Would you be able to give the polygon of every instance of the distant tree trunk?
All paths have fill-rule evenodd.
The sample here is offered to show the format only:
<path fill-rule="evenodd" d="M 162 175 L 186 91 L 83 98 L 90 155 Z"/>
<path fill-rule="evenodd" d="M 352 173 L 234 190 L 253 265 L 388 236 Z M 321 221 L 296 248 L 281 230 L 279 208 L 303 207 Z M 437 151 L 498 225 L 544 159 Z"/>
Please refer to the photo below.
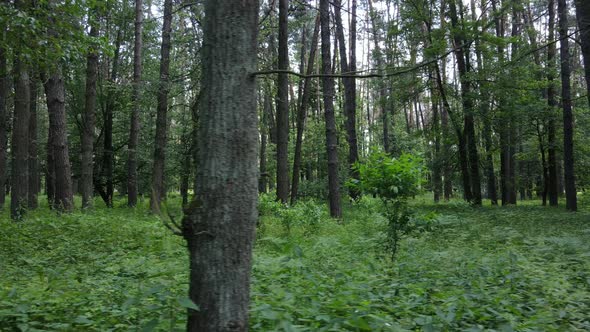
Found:
<path fill-rule="evenodd" d="M 334 95 L 334 79 L 325 75 L 322 79 L 323 92 L 324 110 L 326 125 L 326 138 L 328 165 L 329 199 L 330 215 L 334 218 L 340 218 L 342 214 L 341 208 L 338 167 L 337 135 L 333 101 Z M 329 0 L 320 0 L 321 41 L 322 69 L 322 74 L 328 75 L 332 73 L 330 54 L 330 21 Z"/>
<path fill-rule="evenodd" d="M 471 83 L 468 78 L 470 69 L 469 60 L 469 51 L 468 47 L 462 46 L 465 44 L 464 31 L 460 30 L 453 34 L 457 65 L 459 72 L 461 87 L 461 97 L 463 106 L 464 118 L 464 127 L 463 134 L 467 151 L 469 167 L 469 177 L 471 189 L 471 202 L 475 205 L 482 205 L 481 190 L 481 186 L 479 170 L 479 160 L 475 132 L 474 109 L 474 105 L 471 95 Z M 454 1 L 450 1 L 449 5 L 452 24 L 455 29 L 459 29 L 459 25 L 456 6 Z"/>
<path fill-rule="evenodd" d="M 45 176 L 46 186 L 46 192 L 48 201 L 48 205 L 50 209 L 56 209 L 55 202 L 56 202 L 55 197 L 55 161 L 53 145 L 54 133 L 50 126 L 48 132 L 48 136 L 46 148 L 46 172 Z M 51 126 L 51 120 L 50 123 Z"/>
<path fill-rule="evenodd" d="M 387 97 L 387 91 L 384 81 L 380 79 L 379 84 L 379 99 L 378 104 L 380 109 L 382 113 L 383 127 L 383 146 L 386 153 L 391 153 L 389 127 L 389 118 L 388 113 L 385 106 Z M 383 70 L 383 63 L 378 30 L 378 27 L 376 23 L 376 18 L 377 14 L 374 9 L 372 2 L 372 0 L 368 1 L 372 27 L 372 31 L 373 35 L 375 52 L 375 58 L 378 71 L 379 70 Z"/>
<path fill-rule="evenodd" d="M 432 130 L 433 134 L 434 144 L 432 155 L 432 182 L 433 198 L 435 203 L 439 203 L 443 189 L 442 176 L 442 170 L 441 168 L 442 164 L 440 161 L 441 157 L 440 130 L 439 112 L 438 101 L 433 99 L 432 106 Z M 435 95 L 435 91 L 434 87 L 431 87 L 431 95 L 434 96 Z"/>
<path fill-rule="evenodd" d="M 188 310 L 187 332 L 212 331 L 247 331 L 250 288 L 251 257 L 257 216 L 258 134 L 257 130 L 256 85 L 251 73 L 256 71 L 257 56 L 258 0 L 230 0 L 222 1 L 208 0 L 205 4 L 205 10 L 203 30 L 204 38 L 202 53 L 202 81 L 200 119 L 199 164 L 197 171 L 197 190 L 183 220 L 183 233 L 188 245 L 190 260 L 190 275 L 189 296 L 200 310 Z"/>
<path fill-rule="evenodd" d="M 38 208 L 39 178 L 38 147 L 37 111 L 38 85 L 38 81 L 33 74 L 30 77 L 30 106 L 29 129 L 28 139 L 29 143 L 29 155 L 28 170 L 29 174 L 28 183 L 28 208 L 32 210 Z"/>
<path fill-rule="evenodd" d="M 344 111 L 346 119 L 345 123 L 349 148 L 348 163 L 352 178 L 358 180 L 360 176 L 353 166 L 359 160 L 356 129 L 356 80 L 353 78 L 343 78 L 342 80 L 344 87 Z M 355 52 L 356 44 L 350 44 L 352 58 L 351 56 L 350 66 L 347 57 L 347 53 L 341 14 L 342 0 L 336 0 L 334 4 L 334 8 L 336 28 L 336 32 L 339 48 L 341 73 L 356 72 L 356 67 L 351 62 L 356 61 Z M 350 34 L 355 36 L 350 38 L 356 41 L 356 17 L 353 16 L 351 23 Z M 357 199 L 360 193 L 357 189 L 351 188 L 349 192 L 352 199 Z M 352 5 L 356 8 L 356 2 Z M 352 21 L 355 22 L 353 27 Z"/>
<path fill-rule="evenodd" d="M 578 28 L 580 31 L 580 36 L 581 48 L 584 60 L 584 66 L 588 100 L 590 105 L 590 2 L 586 0 L 575 0 Z"/>
<path fill-rule="evenodd" d="M 261 130 L 261 134 L 260 157 L 259 164 L 259 180 L 258 187 L 259 193 L 266 193 L 268 186 L 267 182 L 268 178 L 267 169 L 267 131 L 265 127 L 264 120 L 263 122 Z M 264 113 L 263 116 L 264 119 Z M 292 198 L 293 200 L 293 195 Z"/>
<path fill-rule="evenodd" d="M 555 40 L 555 23 L 556 19 L 555 6 L 555 0 L 549 0 L 548 7 L 549 16 L 548 29 L 548 40 L 552 43 L 548 45 L 547 58 L 547 75 L 548 85 L 547 94 L 549 114 L 547 133 L 548 137 L 547 145 L 548 155 L 548 183 L 547 183 L 549 203 L 550 206 L 558 206 L 558 195 L 559 191 L 558 186 L 558 164 L 556 148 L 557 150 L 555 114 L 557 108 L 555 80 L 553 72 L 555 66 L 556 50 L 556 45 L 553 41 Z"/>
<path fill-rule="evenodd" d="M 577 211 L 577 195 L 575 183 L 574 162 L 573 122 L 573 118 L 571 94 L 571 85 L 570 78 L 571 74 L 569 45 L 568 36 L 568 17 L 567 4 L 566 0 L 558 0 L 559 24 L 560 46 L 561 70 L 562 92 L 563 119 L 564 133 L 564 172 L 566 199 L 566 208 L 570 211 Z"/>
<path fill-rule="evenodd" d="M 161 57 L 160 68 L 160 86 L 158 92 L 158 101 L 155 144 L 152 185 L 150 203 L 150 210 L 154 213 L 159 213 L 161 201 L 165 199 L 166 191 L 164 175 L 165 171 L 165 164 L 168 120 L 167 119 L 169 80 L 171 37 L 172 5 L 172 0 L 164 0 L 164 19 L 162 31 Z"/>
<path fill-rule="evenodd" d="M 94 189 L 93 185 L 94 177 L 93 173 L 94 165 L 93 161 L 94 149 L 95 114 L 97 95 L 96 87 L 97 83 L 98 67 L 98 54 L 96 50 L 92 49 L 87 56 L 86 78 L 85 107 L 83 120 L 81 145 L 82 151 L 81 173 L 80 186 L 82 197 L 82 209 L 92 208 L 93 204 Z M 90 17 L 90 30 L 89 37 L 94 38 L 99 36 L 97 17 Z"/>
<path fill-rule="evenodd" d="M 101 184 L 105 184 L 105 194 L 103 200 L 108 208 L 113 208 L 114 182 L 113 176 L 114 164 L 113 130 L 113 115 L 115 111 L 115 95 L 114 90 L 118 75 L 120 51 L 122 40 L 122 33 L 120 29 L 117 32 L 112 63 L 112 67 L 109 82 L 111 86 L 107 95 L 108 97 L 103 118 L 103 128 L 104 132 L 102 168 L 102 179 Z"/>
<path fill-rule="evenodd" d="M 7 99 L 9 92 L 9 79 L 7 61 L 7 55 L 5 49 L 1 46 L 5 39 L 5 32 L 1 32 L 0 36 L 2 39 L 2 43 L 0 43 L 0 209 L 4 208 L 7 182 L 7 159 L 8 129 L 9 127 L 8 122 L 9 116 L 8 114 Z"/>
<path fill-rule="evenodd" d="M 143 0 L 135 0 L 135 28 L 134 51 L 134 67 L 133 80 L 132 107 L 128 146 L 127 173 L 127 184 L 128 206 L 132 207 L 136 206 L 138 198 L 138 184 L 137 161 L 137 149 L 139 142 L 140 123 L 139 119 L 141 92 L 141 88 L 142 60 L 141 56 L 143 44 L 142 41 L 143 15 Z"/>
<path fill-rule="evenodd" d="M 11 216 L 13 220 L 18 220 L 22 219 L 26 211 L 28 196 L 28 162 L 29 146 L 28 141 L 30 109 L 30 90 L 29 75 L 24 65 L 21 60 L 21 54 L 15 54 L 14 66 L 15 80 L 14 85 L 15 89 L 14 100 L 14 110 L 11 146 L 12 161 L 11 166 Z"/>
<path fill-rule="evenodd" d="M 310 101 L 312 80 L 309 78 L 304 78 L 303 92 L 297 115 L 297 132 L 294 156 L 293 172 L 291 192 L 291 203 L 293 204 L 297 200 L 298 190 L 301 168 L 301 161 L 303 137 L 303 132 L 305 127 L 305 123 L 307 115 L 307 109 Z M 313 74 L 319 36 L 320 24 L 320 18 L 319 15 L 316 17 L 310 52 L 306 69 L 306 74 L 309 75 Z"/>
<path fill-rule="evenodd" d="M 52 150 L 52 162 L 53 166 L 48 169 L 52 169 L 54 185 L 53 192 L 53 206 L 59 210 L 67 212 L 73 210 L 73 197 L 71 175 L 71 170 L 67 137 L 67 130 L 65 106 L 65 87 L 63 77 L 58 67 L 51 76 L 43 78 L 49 116 L 49 127 L 51 142 L 48 148 Z"/>
<path fill-rule="evenodd" d="M 276 176 L 277 180 L 277 199 L 283 203 L 287 203 L 289 196 L 289 176 L 288 153 L 289 127 L 289 102 L 288 93 L 289 85 L 288 74 L 284 73 L 279 73 L 278 78 L 277 118 L 276 124 L 277 126 L 277 153 L 277 171 Z M 289 70 L 288 41 L 288 0 L 279 0 L 279 17 L 278 60 L 278 70 Z"/>

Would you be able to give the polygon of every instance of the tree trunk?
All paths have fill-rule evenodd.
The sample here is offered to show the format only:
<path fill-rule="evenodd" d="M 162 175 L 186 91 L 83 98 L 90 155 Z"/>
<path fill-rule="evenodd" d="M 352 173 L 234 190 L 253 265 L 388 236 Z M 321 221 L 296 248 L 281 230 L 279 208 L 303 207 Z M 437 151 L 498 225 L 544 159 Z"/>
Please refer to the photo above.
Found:
<path fill-rule="evenodd" d="M 294 156 L 293 172 L 291 192 L 291 204 L 295 203 L 297 199 L 301 167 L 301 161 L 303 133 L 305 127 L 305 123 L 307 115 L 307 108 L 309 104 L 311 95 L 311 88 L 312 80 L 309 78 L 304 78 L 303 92 L 297 115 L 297 132 Z M 305 74 L 309 75 L 313 74 L 319 36 L 320 24 L 319 14 L 316 18 L 314 30 L 311 43 L 311 47 Z"/>
<path fill-rule="evenodd" d="M 137 149 L 139 142 L 140 123 L 139 119 L 141 92 L 141 88 L 142 60 L 141 56 L 143 44 L 142 41 L 143 15 L 143 0 L 135 0 L 135 28 L 134 51 L 134 66 L 133 81 L 132 104 L 132 110 L 130 122 L 130 126 L 128 146 L 127 173 L 127 184 L 128 206 L 132 207 L 136 206 L 138 198 L 138 184 L 137 161 Z"/>
<path fill-rule="evenodd" d="M 53 174 L 54 188 L 52 204 L 57 209 L 63 211 L 68 212 L 74 209 L 71 176 L 71 170 L 67 137 L 67 128 L 65 106 L 65 87 L 63 77 L 60 69 L 56 69 L 52 75 L 48 78 L 43 78 L 49 116 L 49 127 L 51 142 L 49 148 L 51 152 Z"/>
<path fill-rule="evenodd" d="M 322 79 L 323 92 L 324 110 L 326 125 L 326 138 L 328 165 L 329 199 L 330 215 L 334 218 L 340 218 L 342 213 L 341 208 L 338 169 L 337 135 L 333 101 L 334 95 L 334 79 L 325 75 Z M 327 75 L 331 74 L 330 43 L 330 25 L 329 0 L 320 0 L 321 41 L 322 70 L 322 74 Z"/>
<path fill-rule="evenodd" d="M 561 70 L 562 92 L 563 119 L 564 133 L 564 148 L 563 152 L 564 158 L 564 178 L 566 197 L 566 209 L 570 211 L 577 211 L 577 195 L 575 183 L 574 162 L 573 122 L 573 118 L 571 94 L 571 85 L 570 78 L 571 74 L 569 45 L 568 34 L 568 16 L 566 0 L 558 0 L 559 25 L 560 45 Z"/>
<path fill-rule="evenodd" d="M 11 146 L 12 159 L 11 168 L 11 216 L 13 220 L 18 220 L 22 219 L 26 211 L 28 196 L 28 156 L 29 152 L 28 143 L 30 107 L 30 90 L 29 75 L 22 62 L 19 54 L 15 54 L 14 67 L 15 78 L 14 87 L 15 91 L 14 98 L 14 110 Z"/>
<path fill-rule="evenodd" d="M 98 63 L 98 55 L 96 50 L 92 49 L 87 56 L 86 79 L 85 106 L 83 121 L 81 146 L 82 150 L 81 175 L 80 184 L 80 191 L 82 195 L 82 209 L 92 208 L 94 191 L 93 183 L 94 179 L 93 170 L 94 141 L 95 121 L 96 116 L 95 114 L 97 95 L 96 87 L 97 85 Z M 99 36 L 97 17 L 90 17 L 91 24 L 89 36 L 94 39 Z"/>
<path fill-rule="evenodd" d="M 170 52 L 171 44 L 172 0 L 164 0 L 164 19 L 162 31 L 161 57 L 160 68 L 160 86 L 158 92 L 156 130 L 152 185 L 150 203 L 150 210 L 154 213 L 160 213 L 160 202 L 165 199 L 166 191 L 164 175 L 165 171 L 165 164 L 168 122 L 167 118 L 169 83 Z"/>
<path fill-rule="evenodd" d="M 289 100 L 288 95 L 289 85 L 288 74 L 284 73 L 279 73 L 278 78 L 277 118 L 276 120 L 277 132 L 277 153 L 277 171 L 276 175 L 277 189 L 277 199 L 283 203 L 287 203 L 289 196 L 289 176 L 288 153 L 289 127 Z M 279 0 L 279 22 L 278 55 L 278 70 L 289 70 L 288 41 L 288 0 Z"/>
<path fill-rule="evenodd" d="M 256 71 L 257 56 L 258 0 L 233 0 L 221 1 L 209 0 L 205 2 L 204 35 L 202 54 L 202 81 L 200 118 L 199 165 L 197 169 L 197 191 L 183 221 L 183 233 L 188 245 L 190 260 L 190 277 L 189 296 L 200 310 L 188 310 L 187 331 L 248 331 L 248 310 L 250 285 L 251 258 L 257 214 L 258 139 L 256 101 L 256 85 L 251 73 Z"/>
<path fill-rule="evenodd" d="M 580 38 L 582 54 L 584 59 L 584 66 L 588 100 L 590 105 L 590 2 L 586 0 L 575 0 L 578 28 L 580 31 Z"/>
<path fill-rule="evenodd" d="M 352 178 L 358 180 L 359 176 L 358 172 L 355 170 L 354 165 L 359 159 L 356 129 L 356 80 L 353 78 L 343 78 L 342 80 L 344 87 L 344 111 L 346 118 L 345 123 L 349 148 L 348 163 Z M 352 56 L 349 63 L 347 57 L 347 53 L 341 14 L 342 0 L 336 0 L 334 4 L 334 8 L 336 28 L 336 32 L 339 48 L 341 73 L 356 72 L 356 67 L 351 62 L 356 61 L 355 52 L 356 44 L 350 44 L 351 52 Z M 352 40 L 356 41 L 356 17 L 353 16 L 351 23 L 350 32 Z M 357 199 L 360 193 L 357 189 L 351 188 L 349 192 L 352 199 Z M 356 8 L 356 2 L 352 5 Z M 353 27 L 352 21 L 355 22 Z"/>
<path fill-rule="evenodd" d="M 37 111 L 38 87 L 38 81 L 33 74 L 30 78 L 30 106 L 29 129 L 28 139 L 29 143 L 29 155 L 28 170 L 29 174 L 28 181 L 28 208 L 32 210 L 38 208 L 39 178 L 38 147 Z"/>
<path fill-rule="evenodd" d="M 547 58 L 547 74 L 548 86 L 547 93 L 549 114 L 547 134 L 548 136 L 547 146 L 548 154 L 548 184 L 547 182 L 549 203 L 550 206 L 558 206 L 558 195 L 559 191 L 558 184 L 558 174 L 557 170 L 558 166 L 557 153 L 555 114 L 558 105 L 556 99 L 555 77 L 553 71 L 555 67 L 556 50 L 555 37 L 555 22 L 556 18 L 555 7 L 555 0 L 549 0 L 548 7 L 549 16 L 548 29 L 548 40 L 552 43 L 548 45 Z"/>
<path fill-rule="evenodd" d="M 1 45 L 5 39 L 4 32 L 2 32 L 0 36 L 2 39 L 2 43 L 0 43 L 0 210 L 4 207 L 7 181 L 7 155 L 8 151 L 7 147 L 8 141 L 8 130 L 9 126 L 8 121 L 9 117 L 8 112 L 7 98 L 9 93 L 9 80 L 6 50 Z"/>

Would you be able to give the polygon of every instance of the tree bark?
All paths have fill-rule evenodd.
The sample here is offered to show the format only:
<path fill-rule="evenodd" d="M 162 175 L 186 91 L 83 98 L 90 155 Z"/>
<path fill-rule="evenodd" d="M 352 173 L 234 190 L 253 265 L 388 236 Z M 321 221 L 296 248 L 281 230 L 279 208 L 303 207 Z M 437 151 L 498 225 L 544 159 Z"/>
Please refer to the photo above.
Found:
<path fill-rule="evenodd" d="M 580 38 L 582 54 L 584 59 L 585 81 L 586 79 L 587 97 L 590 105 L 590 2 L 586 0 L 575 0 L 578 28 L 580 31 Z"/>
<path fill-rule="evenodd" d="M 548 45 L 547 58 L 547 75 L 548 85 L 547 94 L 549 115 L 547 132 L 548 138 L 547 144 L 548 158 L 548 184 L 547 182 L 549 203 L 550 206 L 558 206 L 558 202 L 559 184 L 557 167 L 558 169 L 556 133 L 555 114 L 558 105 L 556 99 L 555 74 L 554 75 L 556 53 L 555 34 L 556 15 L 555 10 L 555 0 L 549 0 L 548 7 L 549 16 L 548 29 L 548 40 L 552 43 Z"/>
<path fill-rule="evenodd" d="M 132 107 L 128 146 L 127 173 L 127 184 L 128 206 L 132 207 L 136 206 L 138 198 L 138 184 L 137 161 L 137 149 L 139 142 L 140 123 L 139 119 L 141 92 L 141 79 L 142 69 L 141 56 L 143 44 L 142 41 L 143 19 L 143 0 L 135 0 L 135 28 L 134 51 L 134 67 L 133 80 Z"/>
<path fill-rule="evenodd" d="M 288 154 L 289 126 L 289 100 L 288 93 L 289 85 L 288 74 L 284 73 L 278 74 L 278 87 L 277 110 L 276 126 L 277 130 L 277 144 L 276 148 L 277 162 L 276 178 L 277 188 L 277 199 L 283 203 L 287 203 L 289 196 L 289 177 Z M 278 70 L 288 70 L 289 66 L 288 45 L 288 0 L 279 0 L 279 27 L 278 50 Z"/>
<path fill-rule="evenodd" d="M 338 169 L 337 135 L 333 101 L 334 95 L 334 79 L 325 75 L 322 79 L 324 110 L 326 125 L 326 140 L 328 164 L 329 200 L 330 215 L 334 218 L 340 218 L 342 213 L 341 208 Z M 332 71 L 331 67 L 330 30 L 329 0 L 320 0 L 321 47 L 322 67 L 322 73 L 328 76 Z"/>
<path fill-rule="evenodd" d="M 256 97 L 256 85 L 252 73 L 256 71 L 257 56 L 258 0 L 233 0 L 221 1 L 209 0 L 205 2 L 204 35 L 202 54 L 202 90 L 200 116 L 199 165 L 197 169 L 197 190 L 183 221 L 183 233 L 188 245 L 190 260 L 190 277 L 189 296 L 200 310 L 188 310 L 187 331 L 247 331 L 250 282 L 251 258 L 257 214 L 258 143 Z"/>
<path fill-rule="evenodd" d="M 49 116 L 49 136 L 51 139 L 49 148 L 51 151 L 52 157 L 51 167 L 53 175 L 54 190 L 52 203 L 54 207 L 61 211 L 68 212 L 74 208 L 71 175 L 71 170 L 67 137 L 67 128 L 65 106 L 65 87 L 63 77 L 58 67 L 51 76 L 43 78 Z"/>
<path fill-rule="evenodd" d="M 307 115 L 307 108 L 309 104 L 311 95 L 311 88 L 312 80 L 309 78 L 304 79 L 303 92 L 297 115 L 297 128 L 295 149 L 294 156 L 293 172 L 291 192 L 291 204 L 295 203 L 297 199 L 299 182 L 301 169 L 301 161 L 303 137 L 303 132 L 305 127 L 305 123 Z M 311 44 L 310 52 L 306 69 L 306 74 L 309 75 L 313 74 L 319 36 L 320 24 L 319 14 L 316 18 Z"/>
<path fill-rule="evenodd" d="M 29 129 L 28 140 L 29 144 L 28 181 L 28 208 L 31 210 L 38 208 L 39 179 L 38 147 L 37 110 L 38 86 L 37 87 L 38 81 L 35 77 L 35 75 L 30 75 L 30 106 Z"/>
<path fill-rule="evenodd" d="M 566 209 L 570 211 L 577 211 L 577 195 L 575 183 L 574 162 L 573 122 L 573 118 L 571 92 L 571 85 L 570 78 L 571 74 L 569 45 L 568 34 L 568 19 L 567 4 L 566 0 L 558 0 L 559 25 L 560 45 L 561 70 L 562 92 L 563 121 L 564 131 L 564 148 L 563 152 L 564 158 L 564 178 L 566 197 Z"/>
<path fill-rule="evenodd" d="M 11 218 L 14 220 L 19 220 L 23 218 L 27 208 L 28 192 L 28 161 L 29 147 L 28 140 L 29 128 L 30 106 L 30 88 L 29 75 L 21 59 L 21 54 L 16 53 L 14 63 L 14 87 L 15 91 L 14 98 L 14 107 L 13 124 L 11 144 L 12 161 L 11 166 Z"/>
<path fill-rule="evenodd" d="M 158 100 L 155 145 L 152 183 L 150 203 L 150 210 L 154 213 L 159 213 L 161 201 L 165 199 L 166 193 L 165 180 L 164 176 L 165 170 L 165 164 L 168 122 L 167 117 L 169 85 L 170 52 L 171 44 L 172 1 L 172 0 L 164 0 L 164 19 L 162 31 L 161 57 L 160 68 L 160 85 L 157 96 Z"/>
<path fill-rule="evenodd" d="M 7 176 L 8 130 L 9 126 L 8 121 L 9 117 L 7 103 L 7 99 L 9 92 L 9 78 L 7 62 L 7 54 L 5 49 L 0 44 L 0 209 L 4 208 L 7 182 Z M 5 32 L 2 32 L 0 36 L 3 43 L 5 39 Z"/>
<path fill-rule="evenodd" d="M 95 121 L 96 115 L 95 115 L 97 95 L 96 87 L 97 83 L 98 65 L 98 54 L 96 49 L 91 49 L 87 56 L 86 79 L 85 106 L 82 129 L 82 138 L 81 142 L 82 154 L 81 171 L 80 186 L 82 198 L 82 209 L 92 208 L 94 191 L 93 183 L 94 179 L 93 170 L 94 141 Z M 97 17 L 90 17 L 91 24 L 89 36 L 94 39 L 99 36 Z M 90 46 L 93 48 L 96 46 Z"/>

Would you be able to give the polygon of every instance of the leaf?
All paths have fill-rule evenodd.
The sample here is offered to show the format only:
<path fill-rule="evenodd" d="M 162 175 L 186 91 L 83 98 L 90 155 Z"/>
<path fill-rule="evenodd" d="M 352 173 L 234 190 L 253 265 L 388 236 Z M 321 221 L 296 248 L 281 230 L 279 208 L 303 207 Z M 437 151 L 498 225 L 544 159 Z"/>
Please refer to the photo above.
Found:
<path fill-rule="evenodd" d="M 177 300 L 180 305 L 185 308 L 190 309 L 197 311 L 201 310 L 199 308 L 190 298 L 186 297 L 179 297 Z"/>
<path fill-rule="evenodd" d="M 154 330 L 157 325 L 158 325 L 159 321 L 157 318 L 150 320 L 146 325 L 145 325 L 142 327 L 141 332 L 150 332 Z"/>

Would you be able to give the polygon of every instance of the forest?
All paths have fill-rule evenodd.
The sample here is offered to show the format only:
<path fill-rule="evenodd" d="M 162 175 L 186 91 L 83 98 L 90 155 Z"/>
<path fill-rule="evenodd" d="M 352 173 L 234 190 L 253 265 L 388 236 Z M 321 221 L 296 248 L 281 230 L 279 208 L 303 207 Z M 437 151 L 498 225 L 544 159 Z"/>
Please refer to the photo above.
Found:
<path fill-rule="evenodd" d="M 0 0 L 0 331 L 449 331 L 590 331 L 590 0 Z"/>

